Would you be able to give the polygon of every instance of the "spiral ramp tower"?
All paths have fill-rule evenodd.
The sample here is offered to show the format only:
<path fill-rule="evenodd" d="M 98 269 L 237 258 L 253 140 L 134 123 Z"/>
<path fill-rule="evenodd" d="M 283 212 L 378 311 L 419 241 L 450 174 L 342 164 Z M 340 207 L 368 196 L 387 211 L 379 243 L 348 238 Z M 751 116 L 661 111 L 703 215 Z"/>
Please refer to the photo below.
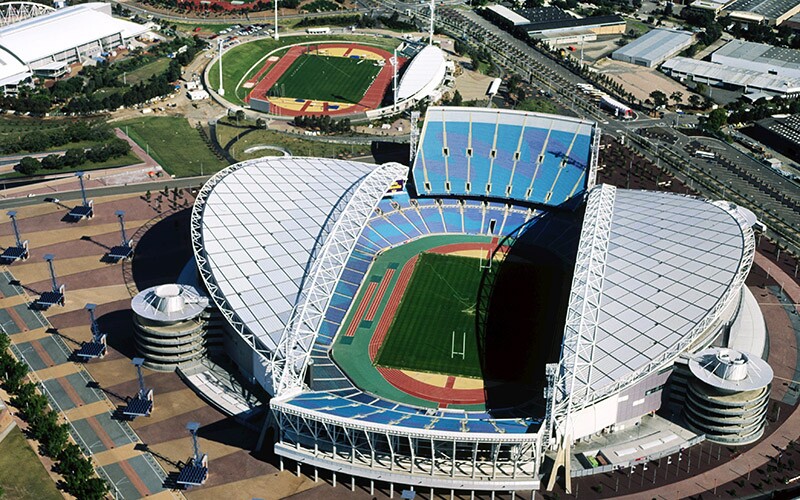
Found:
<path fill-rule="evenodd" d="M 144 366 L 157 371 L 172 371 L 179 367 L 185 368 L 198 363 L 207 352 L 206 335 L 208 319 L 208 298 L 189 285 L 175 284 L 166 284 L 149 288 L 136 295 L 132 300 L 133 319 L 136 347 L 145 360 Z"/>
<path fill-rule="evenodd" d="M 709 348 L 700 352 L 689 361 L 690 378 L 684 414 L 687 424 L 695 430 L 706 434 L 706 439 L 716 443 L 730 445 L 746 445 L 759 439 L 763 435 L 773 372 L 770 366 L 762 359 L 744 352 L 725 348 Z"/>

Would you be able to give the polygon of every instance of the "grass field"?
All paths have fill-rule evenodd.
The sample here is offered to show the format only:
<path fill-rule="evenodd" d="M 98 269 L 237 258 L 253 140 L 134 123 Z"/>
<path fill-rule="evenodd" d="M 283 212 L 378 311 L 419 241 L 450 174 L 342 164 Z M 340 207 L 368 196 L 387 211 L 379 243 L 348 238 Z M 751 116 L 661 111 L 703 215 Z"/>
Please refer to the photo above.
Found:
<path fill-rule="evenodd" d="M 232 103 L 243 105 L 243 100 L 249 92 L 249 89 L 244 89 L 238 86 L 260 70 L 261 65 L 253 67 L 271 51 L 299 43 L 310 42 L 320 43 L 320 36 L 282 36 L 279 41 L 269 38 L 259 39 L 232 47 L 223 54 L 223 81 L 226 92 L 225 98 Z M 377 38 L 349 35 L 337 35 L 329 40 L 325 39 L 322 41 L 351 41 L 363 43 L 391 51 L 400 44 L 401 40 L 394 38 Z M 215 61 L 208 73 L 210 87 L 215 89 L 219 88 L 219 74 L 218 61 Z"/>
<path fill-rule="evenodd" d="M 163 73 L 168 67 L 171 61 L 169 58 L 164 57 L 146 64 L 132 71 L 126 73 L 124 80 L 129 85 L 133 85 L 146 80 L 157 74 Z M 122 76 L 118 80 L 123 81 Z"/>
<path fill-rule="evenodd" d="M 475 324 L 476 307 L 479 287 L 483 272 L 479 259 L 458 256 L 429 253 L 422 253 L 419 257 L 398 309 L 397 313 L 376 359 L 376 364 L 380 366 L 466 377 L 481 378 L 482 374 Z M 461 352 L 464 345 L 464 355 L 451 355 L 455 337 L 455 351 Z"/>
<path fill-rule="evenodd" d="M 381 69 L 369 60 L 363 59 L 359 60 L 342 57 L 335 57 L 304 54 L 297 58 L 269 91 L 270 95 L 323 101 L 357 103 L 361 100 Z"/>
<path fill-rule="evenodd" d="M 128 134 L 137 144 L 150 153 L 153 158 L 163 166 L 168 173 L 181 177 L 200 175 L 202 166 L 203 173 L 207 175 L 218 171 L 227 166 L 227 163 L 217 158 L 196 129 L 192 128 L 186 119 L 181 117 L 144 117 L 114 124 Z"/>
<path fill-rule="evenodd" d="M 59 500 L 63 498 L 34 452 L 30 447 L 19 429 L 15 427 L 0 444 L 0 486 L 4 490 L 3 499 L 24 499 Z"/>

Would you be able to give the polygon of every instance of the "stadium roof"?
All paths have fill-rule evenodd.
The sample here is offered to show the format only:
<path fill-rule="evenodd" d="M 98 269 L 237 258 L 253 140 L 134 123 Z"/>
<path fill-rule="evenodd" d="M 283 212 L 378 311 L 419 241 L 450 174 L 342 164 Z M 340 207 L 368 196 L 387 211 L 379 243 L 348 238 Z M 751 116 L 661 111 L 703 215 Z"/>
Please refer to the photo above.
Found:
<path fill-rule="evenodd" d="M 120 33 L 123 38 L 129 38 L 147 31 L 145 27 L 132 22 L 116 19 L 101 10 L 110 9 L 109 4 L 97 3 L 86 3 L 57 10 L 51 13 L 29 19 L 0 28 L 0 47 L 12 53 L 24 63 L 30 63 L 79 46 Z"/>
<path fill-rule="evenodd" d="M 221 309 L 232 311 L 267 348 L 274 350 L 289 319 L 314 255 L 334 221 L 329 218 L 343 199 L 344 194 L 352 190 L 376 166 L 362 163 L 312 158 L 277 158 L 256 160 L 238 164 L 217 174 L 216 182 L 203 207 L 201 229 L 205 256 L 213 283 L 221 293 L 212 295 Z"/>
<path fill-rule="evenodd" d="M 732 213 L 705 200 L 667 193 L 647 191 L 617 190 L 613 213 L 598 327 L 598 349 L 605 357 L 597 359 L 594 387 L 598 388 L 642 367 L 689 336 L 698 322 L 710 313 L 730 289 L 735 277 L 745 262 L 745 242 L 739 222 Z"/>
<path fill-rule="evenodd" d="M 0 47 L 0 85 L 14 84 L 32 75 L 27 66 L 22 63 L 9 52 Z"/>
<path fill-rule="evenodd" d="M 421 93 L 426 94 L 420 97 L 425 97 L 435 90 L 444 78 L 446 70 L 446 63 L 444 55 L 441 49 L 434 45 L 429 45 L 424 48 L 412 59 L 399 82 L 397 92 L 397 98 L 399 102 Z"/>
<path fill-rule="evenodd" d="M 736 86 L 753 88 L 778 93 L 789 93 L 800 92 L 800 79 L 783 77 L 749 69 L 728 67 L 722 64 L 682 57 L 675 57 L 664 62 L 661 68 L 681 74 L 692 75 L 699 81 L 704 83 L 704 79 L 717 81 Z"/>
<path fill-rule="evenodd" d="M 681 48 L 693 38 L 693 34 L 688 31 L 659 28 L 650 31 L 626 45 L 614 51 L 613 56 L 616 58 L 621 56 L 626 58 L 637 59 L 645 59 L 653 61 L 660 61 L 665 59 Z"/>

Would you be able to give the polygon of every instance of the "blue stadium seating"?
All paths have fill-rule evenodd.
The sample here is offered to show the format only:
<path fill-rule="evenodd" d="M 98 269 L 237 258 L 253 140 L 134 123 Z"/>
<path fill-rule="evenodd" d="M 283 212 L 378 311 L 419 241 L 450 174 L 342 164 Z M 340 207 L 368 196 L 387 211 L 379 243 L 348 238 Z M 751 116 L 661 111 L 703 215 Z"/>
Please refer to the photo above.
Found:
<path fill-rule="evenodd" d="M 486 109 L 430 108 L 413 169 L 417 191 L 424 196 L 482 196 L 513 199 L 549 205 L 559 205 L 585 191 L 590 158 L 593 127 L 590 123 L 563 117 L 507 112 Z"/>
<path fill-rule="evenodd" d="M 485 433 L 526 433 L 534 421 L 517 419 L 494 419 L 484 412 L 472 413 L 466 412 L 462 413 L 443 410 L 433 411 L 394 403 L 357 392 L 346 397 L 322 391 L 300 393 L 285 403 L 302 409 L 324 413 L 336 417 L 351 418 L 371 423 L 389 425 L 401 425 L 409 428 L 456 432 Z M 326 371 L 332 378 L 339 376 L 334 371 Z"/>
<path fill-rule="evenodd" d="M 446 227 L 446 231 L 449 233 L 461 234 L 464 233 L 461 213 L 457 210 L 449 209 L 443 209 L 442 212 L 444 219 Z"/>
<path fill-rule="evenodd" d="M 468 234 L 483 234 L 483 214 L 482 209 L 478 208 L 466 207 L 463 213 L 464 227 L 464 232 Z"/>

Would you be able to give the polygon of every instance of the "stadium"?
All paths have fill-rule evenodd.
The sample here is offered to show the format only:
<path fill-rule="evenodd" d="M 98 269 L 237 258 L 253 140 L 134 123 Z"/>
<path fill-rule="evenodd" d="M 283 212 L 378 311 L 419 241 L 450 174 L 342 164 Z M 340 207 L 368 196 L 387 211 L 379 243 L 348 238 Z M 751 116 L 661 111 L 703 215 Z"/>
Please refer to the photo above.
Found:
<path fill-rule="evenodd" d="M 538 489 L 544 472 L 577 442 L 632 426 L 661 407 L 676 362 L 712 347 L 731 347 L 751 322 L 740 321 L 743 314 L 761 315 L 742 305 L 753 299 L 743 285 L 754 257 L 753 221 L 735 205 L 670 193 L 621 189 L 596 183 L 600 132 L 596 123 L 568 117 L 494 109 L 431 107 L 427 113 L 412 167 L 317 158 L 264 158 L 236 164 L 212 177 L 198 194 L 192 214 L 192 239 L 198 271 L 213 302 L 226 319 L 225 350 L 244 375 L 270 393 L 272 416 L 263 433 L 283 460 L 333 474 L 394 492 L 395 485 L 442 492 L 529 491 Z M 758 414 L 746 434 L 726 434 L 719 439 L 754 440 L 764 431 Z"/>
<path fill-rule="evenodd" d="M 337 116 L 368 115 L 371 119 L 381 115 L 377 110 L 402 102 L 404 109 L 434 94 L 445 78 L 446 62 L 443 52 L 437 46 L 424 46 L 402 43 L 394 56 L 388 49 L 392 46 L 368 41 L 355 42 L 331 40 L 298 43 L 272 50 L 251 66 L 237 70 L 234 79 L 239 79 L 234 94 L 254 110 L 275 115 L 286 116 L 320 115 Z M 234 57 L 223 55 L 223 63 L 238 65 Z"/>

